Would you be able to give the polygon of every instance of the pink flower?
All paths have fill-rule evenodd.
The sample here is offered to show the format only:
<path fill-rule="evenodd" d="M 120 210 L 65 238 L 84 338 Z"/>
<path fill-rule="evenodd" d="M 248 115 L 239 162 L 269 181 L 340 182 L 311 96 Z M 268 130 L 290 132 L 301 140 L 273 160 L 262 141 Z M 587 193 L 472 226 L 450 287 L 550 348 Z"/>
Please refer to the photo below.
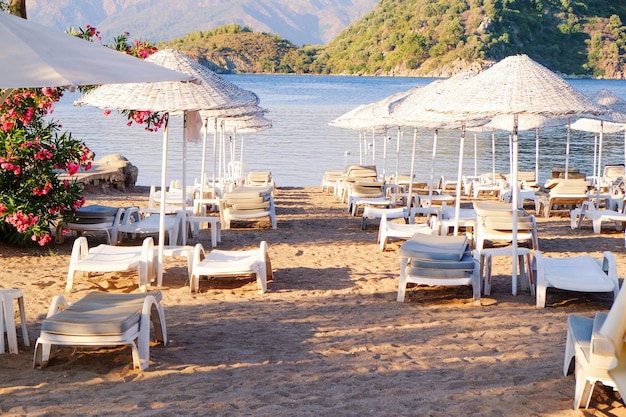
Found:
<path fill-rule="evenodd" d="M 80 169 L 80 165 L 70 161 L 67 165 L 67 169 L 70 176 L 74 175 Z"/>

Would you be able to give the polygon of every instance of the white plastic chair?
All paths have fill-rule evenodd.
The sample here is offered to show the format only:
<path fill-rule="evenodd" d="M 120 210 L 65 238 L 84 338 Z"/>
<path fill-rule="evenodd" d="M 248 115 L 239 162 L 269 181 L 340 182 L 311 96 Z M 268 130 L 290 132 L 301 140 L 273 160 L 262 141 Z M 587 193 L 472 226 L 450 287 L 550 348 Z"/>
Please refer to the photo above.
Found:
<path fill-rule="evenodd" d="M 619 292 L 619 287 L 615 257 L 611 252 L 604 252 L 603 258 L 599 260 L 587 255 L 565 258 L 548 258 L 535 251 L 533 261 L 533 272 L 537 282 L 536 295 L 536 308 L 544 308 L 546 303 L 546 294 L 549 287 L 565 290 L 583 292 L 613 292 L 616 299 Z"/>
<path fill-rule="evenodd" d="M 154 326 L 155 339 L 165 345 L 167 341 L 166 328 L 163 309 L 160 301 L 162 297 L 160 291 L 147 294 L 117 294 L 97 292 L 91 292 L 75 303 L 69 303 L 59 294 L 53 299 L 46 318 L 42 322 L 40 335 L 36 342 L 32 367 L 44 367 L 48 365 L 52 345 L 83 346 L 99 346 L 128 345 L 132 347 L 133 367 L 144 371 L 149 365 L 150 335 L 150 323 Z"/>
<path fill-rule="evenodd" d="M 201 244 L 196 244 L 194 252 L 193 262 L 190 286 L 192 292 L 198 291 L 199 287 L 199 280 L 200 276 L 216 277 L 228 277 L 250 275 L 255 275 L 259 293 L 265 293 L 267 290 L 267 280 L 273 279 L 273 275 L 267 242 L 261 241 L 259 249 L 243 250 L 239 251 L 213 250 L 207 254 Z"/>

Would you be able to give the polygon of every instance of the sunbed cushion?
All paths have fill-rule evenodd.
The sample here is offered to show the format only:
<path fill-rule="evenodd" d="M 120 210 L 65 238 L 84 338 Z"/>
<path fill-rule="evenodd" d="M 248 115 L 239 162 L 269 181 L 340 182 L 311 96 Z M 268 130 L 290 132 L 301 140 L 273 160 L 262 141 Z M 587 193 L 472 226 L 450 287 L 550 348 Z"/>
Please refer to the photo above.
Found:
<path fill-rule="evenodd" d="M 474 269 L 474 260 L 468 248 L 461 260 L 448 261 L 436 260 L 428 260 L 412 258 L 409 265 L 409 269 L 420 269 L 422 270 L 427 269 L 431 271 L 470 271 Z"/>
<path fill-rule="evenodd" d="M 42 321 L 42 331 L 66 335 L 117 335 L 126 332 L 133 326 L 139 323 L 143 305 L 146 294 L 115 294 L 95 292 L 91 292 L 84 297 L 67 308 Z M 160 291 L 149 292 L 159 302 L 162 297 Z"/>
<path fill-rule="evenodd" d="M 460 261 L 464 256 L 468 248 L 467 236 L 447 236 L 425 235 L 416 234 L 409 240 L 402 245 L 399 250 L 399 256 L 404 257 L 415 258 L 423 260 L 456 261 Z"/>

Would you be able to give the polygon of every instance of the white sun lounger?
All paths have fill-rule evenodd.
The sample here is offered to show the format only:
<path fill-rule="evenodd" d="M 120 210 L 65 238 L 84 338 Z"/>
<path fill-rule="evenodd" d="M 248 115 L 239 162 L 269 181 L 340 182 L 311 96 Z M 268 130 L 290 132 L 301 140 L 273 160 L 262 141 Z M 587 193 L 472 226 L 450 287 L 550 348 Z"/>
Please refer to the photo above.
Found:
<path fill-rule="evenodd" d="M 549 258 L 543 256 L 536 250 L 533 262 L 533 271 L 537 281 L 536 298 L 536 308 L 544 308 L 546 303 L 546 294 L 549 287 L 572 291 L 585 292 L 613 292 L 616 299 L 619 291 L 619 287 L 615 257 L 611 252 L 604 252 L 603 259 L 599 260 L 587 255 L 565 258 Z"/>
<path fill-rule="evenodd" d="M 75 303 L 67 303 L 63 296 L 59 295 L 55 297 L 41 326 L 41 333 L 36 342 L 33 363 L 33 367 L 44 367 L 48 365 L 52 345 L 87 346 L 105 346 L 128 345 L 132 347 L 133 367 L 144 371 L 149 365 L 150 333 L 150 323 L 153 324 L 156 339 L 165 345 L 167 341 L 166 328 L 163 309 L 160 303 L 162 296 L 158 290 L 147 294 L 117 294 L 97 292 L 91 292 Z"/>
<path fill-rule="evenodd" d="M 471 285 L 473 290 L 473 297 L 474 305 L 480 305 L 480 277 L 478 261 L 472 257 L 468 241 L 466 236 L 432 236 L 417 234 L 401 246 L 399 253 L 401 260 L 401 265 L 397 299 L 398 302 L 403 302 L 405 298 L 406 285 L 410 283 L 433 286 L 450 286 Z"/>
<path fill-rule="evenodd" d="M 625 222 L 626 224 L 626 214 L 613 210 L 604 210 L 596 209 L 595 205 L 590 201 L 584 201 L 579 208 L 572 209 L 570 213 L 571 229 L 582 228 L 582 224 L 585 219 L 590 219 L 592 223 L 594 233 L 599 234 L 601 231 L 602 222 L 613 222 L 616 226 L 617 230 L 622 230 Z"/>
<path fill-rule="evenodd" d="M 67 279 L 66 292 L 72 289 L 74 280 L 77 274 L 95 272 L 116 272 L 137 269 L 139 277 L 139 290 L 146 291 L 150 279 L 155 278 L 155 271 L 154 271 L 156 251 L 154 249 L 153 239 L 150 237 L 146 238 L 141 246 L 116 246 L 103 244 L 89 249 L 86 237 L 79 237 L 74 243 L 71 255 Z"/>
<path fill-rule="evenodd" d="M 191 280 L 190 285 L 191 291 L 198 291 L 199 287 L 199 280 L 200 276 L 216 277 L 227 277 L 251 275 L 255 275 L 256 277 L 259 293 L 265 293 L 267 289 L 267 281 L 273 278 L 271 263 L 269 256 L 267 243 L 263 240 L 258 249 L 236 251 L 218 250 L 214 249 L 208 255 L 204 250 L 202 244 L 196 244 L 194 254 Z"/>

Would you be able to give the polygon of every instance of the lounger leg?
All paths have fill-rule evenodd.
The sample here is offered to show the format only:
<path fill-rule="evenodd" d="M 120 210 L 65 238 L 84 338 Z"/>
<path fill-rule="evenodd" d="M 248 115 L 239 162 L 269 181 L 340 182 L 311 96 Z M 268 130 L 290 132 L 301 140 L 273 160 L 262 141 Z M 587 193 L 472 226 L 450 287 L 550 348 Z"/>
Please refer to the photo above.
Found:
<path fill-rule="evenodd" d="M 473 302 L 475 306 L 481 306 L 480 295 L 481 297 L 481 284 L 480 269 L 478 261 L 474 258 L 474 269 L 472 275 Z"/>
<path fill-rule="evenodd" d="M 571 334 L 571 330 L 569 322 L 569 317 L 568 319 L 568 326 L 566 338 L 566 342 L 564 358 L 563 367 L 563 375 L 567 376 L 572 373 L 572 363 L 575 357 L 575 342 L 573 339 L 573 335 Z"/>
<path fill-rule="evenodd" d="M 51 344 L 42 342 L 39 337 L 36 342 L 34 354 L 33 364 L 33 368 L 44 368 L 48 365 L 50 356 L 51 348 Z"/>
<path fill-rule="evenodd" d="M 408 262 L 408 258 L 404 257 L 401 260 L 400 276 L 399 279 L 397 299 L 398 302 L 405 302 L 405 297 L 406 287 L 407 283 L 406 270 Z"/>
<path fill-rule="evenodd" d="M 595 383 L 590 383 L 587 379 L 584 370 L 576 360 L 575 370 L 576 368 L 575 375 L 576 379 L 575 386 L 575 391 L 573 408 L 576 410 L 580 408 L 583 404 L 583 400 L 585 403 L 585 409 L 588 408 L 589 403 L 595 387 Z"/>
<path fill-rule="evenodd" d="M 165 335 L 165 330 L 164 319 L 162 316 L 162 311 L 159 307 L 154 296 L 148 295 L 144 301 L 141 315 L 139 333 L 136 346 L 134 341 L 132 341 L 131 345 L 133 353 L 133 359 L 134 367 L 143 370 L 147 369 L 149 365 L 150 350 L 150 322 L 154 323 L 154 320 L 158 320 L 161 326 L 155 326 L 155 333 L 158 339 L 160 335 L 162 339 Z M 152 317 L 153 313 L 158 319 Z M 164 334 L 159 335 L 160 332 Z"/>
<path fill-rule="evenodd" d="M 545 308 L 546 302 L 546 298 L 547 288 L 544 282 L 543 284 L 542 279 L 538 279 L 536 293 L 536 308 Z"/>

